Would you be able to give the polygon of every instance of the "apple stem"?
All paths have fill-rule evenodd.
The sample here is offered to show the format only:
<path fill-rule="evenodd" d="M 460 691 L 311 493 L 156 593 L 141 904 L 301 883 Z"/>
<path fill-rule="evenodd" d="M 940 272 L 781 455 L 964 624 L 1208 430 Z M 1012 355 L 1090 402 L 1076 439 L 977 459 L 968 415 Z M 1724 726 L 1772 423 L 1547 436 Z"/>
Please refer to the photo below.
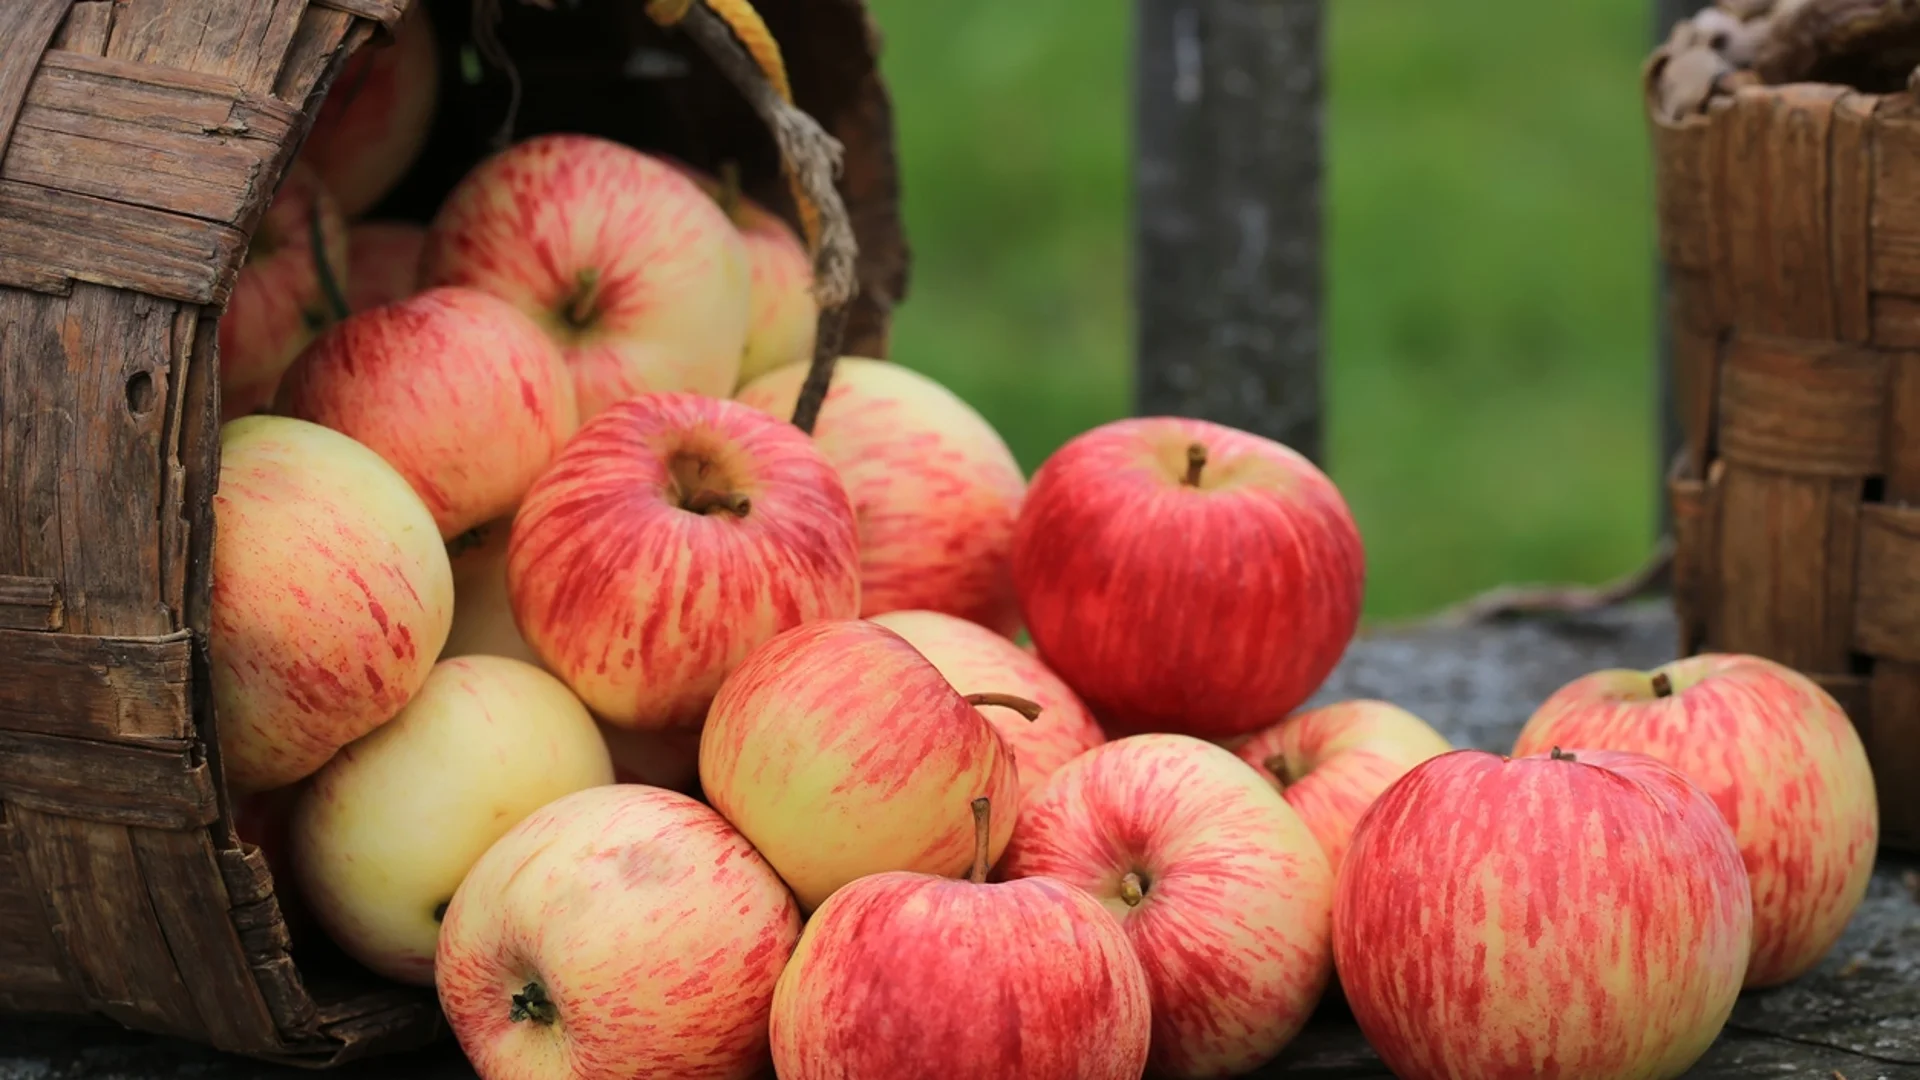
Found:
<path fill-rule="evenodd" d="M 1007 708 L 1019 713 L 1029 721 L 1036 721 L 1043 712 L 1043 707 L 1034 701 L 1014 695 L 990 692 L 985 692 L 966 695 L 965 700 L 970 704 L 976 706 L 997 706 Z"/>
<path fill-rule="evenodd" d="M 1564 751 L 1558 746 L 1554 746 L 1551 751 L 1550 756 L 1551 760 L 1575 762 L 1578 761 L 1576 755 L 1570 752 Z"/>
<path fill-rule="evenodd" d="M 544 988 L 538 981 L 529 981 L 518 994 L 512 995 L 508 1021 L 515 1023 L 529 1021 L 547 1026 L 557 1022 L 557 1009 L 548 997 Z"/>
<path fill-rule="evenodd" d="M 1283 786 L 1291 786 L 1296 780 L 1283 754 L 1276 754 L 1263 761 L 1264 767 L 1278 779 Z"/>
<path fill-rule="evenodd" d="M 599 269 L 588 266 L 577 273 L 575 290 L 569 297 L 562 311 L 562 317 L 570 327 L 576 330 L 586 329 L 594 316 L 600 278 Z"/>
<path fill-rule="evenodd" d="M 1120 898 L 1130 907 L 1138 906 L 1145 896 L 1144 883 L 1138 874 L 1130 871 L 1123 876 L 1120 882 Z"/>
<path fill-rule="evenodd" d="M 682 504 L 683 508 L 692 513 L 705 515 L 714 510 L 723 508 L 740 518 L 746 517 L 751 510 L 751 501 L 749 497 L 739 492 L 719 492 L 703 489 L 697 491 L 686 497 Z"/>
<path fill-rule="evenodd" d="M 332 321 L 342 321 L 349 316 L 350 310 L 340 283 L 325 248 L 319 202 L 316 198 L 310 214 L 310 242 L 319 281 Z"/>
<path fill-rule="evenodd" d="M 990 864 L 990 822 L 991 806 L 989 798 L 982 796 L 971 801 L 975 832 L 975 851 L 968 879 L 975 884 L 985 884 Z"/>
<path fill-rule="evenodd" d="M 1203 470 L 1208 460 L 1208 453 L 1205 446 L 1197 442 L 1189 445 L 1187 449 L 1187 471 L 1182 482 L 1187 486 L 1198 487 L 1201 481 Z"/>
<path fill-rule="evenodd" d="M 1664 672 L 1655 672 L 1650 679 L 1653 693 L 1656 698 L 1665 698 L 1671 696 L 1673 692 L 1672 682 L 1668 674 Z"/>
<path fill-rule="evenodd" d="M 450 901 L 441 901 L 433 910 L 432 917 L 436 923 L 443 923 L 450 906 Z"/>

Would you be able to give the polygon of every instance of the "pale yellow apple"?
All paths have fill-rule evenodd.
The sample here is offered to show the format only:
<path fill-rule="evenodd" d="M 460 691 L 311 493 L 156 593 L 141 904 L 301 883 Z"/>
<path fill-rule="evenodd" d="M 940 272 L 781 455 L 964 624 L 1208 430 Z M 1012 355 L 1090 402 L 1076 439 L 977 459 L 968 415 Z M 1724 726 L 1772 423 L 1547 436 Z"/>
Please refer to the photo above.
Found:
<path fill-rule="evenodd" d="M 612 761 L 589 713 L 559 679 L 518 659 L 469 655 L 439 662 L 413 700 L 391 722 L 341 750 L 310 782 L 294 809 L 289 835 L 296 877 L 316 919 L 343 950 L 377 973 L 402 982 L 431 985 L 441 916 L 469 869 L 492 844 L 527 815 L 563 795 L 613 782 Z"/>
<path fill-rule="evenodd" d="M 511 525 L 510 517 L 486 523 L 448 541 L 455 593 L 453 619 L 441 658 L 469 655 L 506 656 L 545 668 L 520 633 L 512 614 L 506 579 L 506 557 Z"/>

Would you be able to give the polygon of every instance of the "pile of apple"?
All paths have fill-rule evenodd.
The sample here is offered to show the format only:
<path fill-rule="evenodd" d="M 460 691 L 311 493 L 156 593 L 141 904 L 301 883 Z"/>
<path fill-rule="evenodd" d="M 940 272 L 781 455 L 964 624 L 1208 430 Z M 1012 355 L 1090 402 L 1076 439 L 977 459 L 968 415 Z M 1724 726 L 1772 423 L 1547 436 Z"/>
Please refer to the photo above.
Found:
<path fill-rule="evenodd" d="M 1864 893 L 1877 839 L 1877 804 L 1860 740 L 1831 697 L 1792 670 L 1752 657 L 1711 656 L 1579 679 L 1541 706 L 1509 756 L 1453 748 L 1424 721 L 1384 701 L 1346 701 L 1304 711 L 1354 636 L 1365 578 L 1361 538 L 1338 490 L 1313 464 L 1272 440 L 1193 419 L 1123 419 L 1072 438 L 1028 480 L 981 416 L 925 375 L 878 359 L 842 359 L 812 436 L 788 422 L 812 353 L 815 309 L 806 250 L 780 219 L 689 167 L 594 137 L 526 139 L 475 166 L 425 227 L 349 220 L 394 184 L 423 137 L 433 81 L 430 31 L 417 11 L 318 130 L 280 192 L 222 323 L 225 404 L 210 638 L 221 763 L 241 830 L 274 864 L 297 936 L 319 931 L 375 973 L 435 988 L 462 1046 L 483 1078 L 846 1077 L 1198 1078 L 1245 1074 L 1280 1054 L 1337 980 L 1366 1036 L 1401 1077 L 1672 1077 L 1705 1052 L 1742 989 L 1791 980 L 1824 956 Z"/>

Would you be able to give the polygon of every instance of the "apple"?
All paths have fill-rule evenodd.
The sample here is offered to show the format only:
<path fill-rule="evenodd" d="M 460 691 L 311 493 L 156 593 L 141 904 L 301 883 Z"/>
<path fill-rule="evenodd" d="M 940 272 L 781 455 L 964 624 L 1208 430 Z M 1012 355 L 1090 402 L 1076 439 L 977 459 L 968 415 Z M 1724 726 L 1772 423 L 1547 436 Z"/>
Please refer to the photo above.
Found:
<path fill-rule="evenodd" d="M 600 724 L 601 733 L 611 754 L 617 782 L 646 784 L 689 794 L 697 793 L 700 731 L 650 731 L 621 728 L 610 724 Z"/>
<path fill-rule="evenodd" d="M 1740 989 L 1752 936 L 1752 907 L 1734 838 L 1706 795 L 1680 773 L 1644 755 L 1556 748 L 1551 754 L 1514 758 L 1466 749 L 1428 759 L 1386 790 L 1358 826 L 1338 878 L 1333 947 L 1345 996 L 1366 1038 L 1395 1076 L 1408 1080 L 1531 1076 L 1673 1078 L 1704 1054 L 1728 1018 Z"/>
<path fill-rule="evenodd" d="M 1319 1001 L 1333 972 L 1329 929 L 1335 879 L 1325 856 L 1297 813 L 1271 786 L 1227 749 L 1179 734 L 1139 734 L 1098 746 L 1062 766 L 1022 814 L 998 871 L 1003 880 L 1050 876 L 1087 891 L 1119 920 L 1145 968 L 1152 1001 L 1153 1027 L 1150 1061 L 1153 1074 L 1182 1079 L 1243 1074 L 1275 1056 L 1296 1035 Z"/>
<path fill-rule="evenodd" d="M 1709 794 L 1733 829 L 1753 887 L 1754 948 L 1744 980 L 1747 987 L 1779 986 L 1809 971 L 1830 951 L 1866 893 L 1878 844 L 1879 816 L 1874 779 L 1861 740 L 1839 704 L 1817 684 L 1785 665 L 1753 655 L 1709 654 L 1682 659 L 1650 671 L 1612 670 L 1591 673 L 1561 688 L 1535 711 L 1516 742 L 1515 755 L 1535 754 L 1554 745 L 1577 745 L 1648 754 L 1680 770 Z"/>
<path fill-rule="evenodd" d="M 343 748 L 306 784 L 293 812 L 289 831 L 292 865 L 316 920 L 346 953 L 377 974 L 404 983 L 431 986 L 441 917 L 456 888 L 480 856 L 512 826 L 542 806 L 569 793 L 615 782 L 608 751 L 587 711 L 557 678 L 519 660 L 471 655 L 439 662 L 412 701 L 391 721 Z"/>
<path fill-rule="evenodd" d="M 512 521 L 510 515 L 474 527 L 447 542 L 454 583 L 455 598 L 453 618 L 441 659 L 469 655 L 502 656 L 541 666 L 541 661 L 521 635 L 513 617 L 506 579 L 506 566 Z"/>
<path fill-rule="evenodd" d="M 396 27 L 390 41 L 374 39 L 350 56 L 323 101 L 299 154 L 299 160 L 312 166 L 336 196 L 346 217 L 357 217 L 375 205 L 399 182 L 421 153 L 430 130 L 438 100 L 439 72 L 435 36 L 424 2 L 411 5 Z"/>
<path fill-rule="evenodd" d="M 453 896 L 439 938 L 435 977 L 440 1002 L 460 1046 L 480 1077 L 672 1077 L 678 1080 L 739 1080 L 764 1075 L 770 1064 L 768 1026 L 775 985 L 800 935 L 801 919 L 790 892 L 752 846 L 711 808 L 681 794 L 641 785 L 609 785 L 562 797 L 523 819 L 481 856 Z"/>
<path fill-rule="evenodd" d="M 617 403 L 586 424 L 529 490 L 513 523 L 506 576 L 516 624 L 545 666 L 567 682 L 600 719 L 622 727 L 697 729 L 726 675 L 758 644 L 809 620 L 852 617 L 859 607 L 858 549 L 852 506 L 832 466 L 797 428 L 730 401 L 686 393 L 652 393 Z"/>
<path fill-rule="evenodd" d="M 350 312 L 361 312 L 410 296 L 419 290 L 419 263 L 426 232 L 423 226 L 401 221 L 367 221 L 352 224 L 348 227 L 346 298 Z"/>
<path fill-rule="evenodd" d="M 1008 563 L 1014 525 L 1026 484 L 1018 463 L 996 431 L 964 401 L 927 376 L 892 362 L 858 357 L 840 358 L 814 429 L 814 441 L 841 472 L 860 523 L 863 615 L 913 608 L 940 611 L 977 622 L 1011 638 L 1021 622 Z M 770 372 L 739 390 L 736 399 L 784 420 L 790 418 L 809 365 L 797 362 Z"/>
<path fill-rule="evenodd" d="M 212 556 L 209 649 L 220 753 L 228 788 L 239 795 L 291 784 L 317 771 L 337 750 L 394 717 L 424 683 L 449 629 L 453 597 L 451 568 L 432 515 L 404 478 L 375 452 L 345 435 L 305 420 L 252 415 L 229 422 L 221 428 L 221 467 L 213 501 L 216 527 Z"/>
<path fill-rule="evenodd" d="M 422 285 L 466 285 L 497 294 L 521 308 L 558 341 L 575 378 L 581 417 L 588 420 L 616 402 L 648 391 L 685 391 L 725 398 L 735 387 L 750 318 L 750 277 L 745 243 L 721 209 L 685 174 L 657 158 L 603 138 L 572 133 L 531 137 L 479 163 L 446 197 L 428 231 L 421 264 Z"/>
<path fill-rule="evenodd" d="M 729 677 L 712 703 L 701 737 L 698 772 L 706 799 L 753 843 L 793 889 L 804 910 L 814 911 L 837 889 L 858 877 L 894 869 L 955 877 L 969 866 L 974 844 L 962 808 L 982 795 L 1001 807 L 1019 807 L 1018 778 L 1012 757 L 994 728 L 921 654 L 892 630 L 860 619 L 825 619 L 802 624 L 759 646 Z M 1013 813 L 996 817 L 988 860 L 997 859 L 1014 827 Z"/>
<path fill-rule="evenodd" d="M 1295 714 L 1236 745 L 1235 753 L 1269 779 L 1305 821 L 1337 874 L 1356 824 L 1380 793 L 1418 763 L 1454 749 L 1446 739 L 1414 714 L 1385 701 L 1362 699 L 1335 703 Z"/>
<path fill-rule="evenodd" d="M 337 429 L 375 450 L 405 476 L 432 512 L 442 535 L 448 538 L 513 511 L 527 489 L 579 427 L 572 383 L 556 345 L 529 319 L 501 298 L 473 289 L 441 286 L 345 319 L 317 339 L 288 370 L 278 392 L 276 412 Z"/>
<path fill-rule="evenodd" d="M 716 201 L 742 236 L 746 249 L 750 275 L 750 311 L 749 328 L 738 380 L 741 384 L 785 364 L 812 361 L 820 310 L 814 295 L 813 259 L 795 231 L 782 218 L 740 191 L 737 168 L 727 167 L 718 178 L 675 159 L 662 158 L 686 174 Z"/>
<path fill-rule="evenodd" d="M 1016 709 L 986 704 L 980 708 L 1013 753 L 1017 762 L 1023 804 L 1031 801 L 1055 770 L 1081 753 L 1107 741 L 1102 730 L 1071 689 L 1037 659 L 1005 637 L 965 619 L 933 611 L 895 611 L 871 617 L 871 621 L 896 632 L 924 656 L 962 694 L 1014 694 L 1038 704 L 1041 712 L 1031 721 Z"/>
<path fill-rule="evenodd" d="M 223 421 L 265 410 L 270 403 L 283 373 L 318 332 L 341 314 L 328 287 L 343 287 L 348 265 L 347 227 L 333 198 L 313 170 L 297 162 L 288 171 L 250 239 L 249 248 L 217 327 Z"/>
<path fill-rule="evenodd" d="M 1027 627 L 1040 657 L 1078 693 L 1110 732 L 1169 731 L 1217 740 L 1251 732 L 1291 712 L 1315 692 L 1340 659 L 1357 625 L 1364 580 L 1364 555 L 1357 527 L 1336 486 L 1306 459 L 1278 442 L 1202 420 L 1152 416 L 1114 421 L 1077 436 L 1052 454 L 1036 473 L 1013 535 L 1012 572 Z"/>
<path fill-rule="evenodd" d="M 774 1067 L 781 1080 L 836 1080 L 843 1077 L 928 1077 L 1041 1080 L 1138 1080 L 1146 1065 L 1151 1025 L 1147 977 L 1118 923 L 1085 892 L 1046 876 L 988 884 L 991 800 L 981 796 L 975 804 L 976 855 L 967 881 L 920 873 L 887 872 L 860 878 L 838 891 L 809 919 L 774 993 L 770 1030 Z"/>

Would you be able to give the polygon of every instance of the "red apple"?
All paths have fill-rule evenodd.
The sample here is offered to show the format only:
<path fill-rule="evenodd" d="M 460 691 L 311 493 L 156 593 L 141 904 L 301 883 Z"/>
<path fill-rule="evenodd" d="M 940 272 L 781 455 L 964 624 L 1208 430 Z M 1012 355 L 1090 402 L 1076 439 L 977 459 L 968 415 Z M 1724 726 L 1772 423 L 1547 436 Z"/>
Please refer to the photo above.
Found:
<path fill-rule="evenodd" d="M 1296 714 L 1238 744 L 1234 752 L 1268 778 L 1300 815 L 1321 846 L 1337 875 L 1355 826 L 1380 793 L 1418 763 L 1453 749 L 1445 738 L 1415 715 L 1387 702 L 1365 699 L 1340 702 Z"/>
<path fill-rule="evenodd" d="M 1680 660 L 1649 672 L 1622 670 L 1599 671 L 1571 682 L 1543 703 L 1520 734 L 1514 754 L 1536 754 L 1558 743 L 1646 753 L 1677 768 L 1707 792 L 1734 830 L 1753 887 L 1754 950 L 1744 980 L 1749 988 L 1779 985 L 1809 971 L 1829 952 L 1866 893 L 1877 847 L 1879 818 L 1873 775 L 1859 737 L 1838 703 L 1815 683 L 1790 668 L 1758 656 L 1710 654 Z"/>
<path fill-rule="evenodd" d="M 1067 442 L 1038 469 L 1021 512 L 1012 547 L 1013 576 L 1025 621 L 1039 654 L 1113 731 L 1163 730 L 1220 739 L 1251 732 L 1298 707 L 1318 688 L 1342 655 L 1357 626 L 1365 572 L 1361 539 L 1347 506 L 1332 482 L 1306 459 L 1277 442 L 1209 422 L 1175 418 L 1133 418 L 1105 424 Z"/>
<path fill-rule="evenodd" d="M 1020 711 L 996 704 L 978 706 L 1014 754 L 1018 767 L 1023 804 L 1034 798 L 1054 771 L 1079 754 L 1106 741 L 1104 733 L 1071 689 L 1032 655 L 999 634 L 964 619 L 933 611 L 897 611 L 871 617 L 872 621 L 895 632 L 926 657 L 955 688 L 963 694 L 1014 694 L 1040 705 L 1039 717 L 1030 721 Z"/>
<path fill-rule="evenodd" d="M 557 349 L 535 324 L 506 301 L 472 288 L 441 287 L 347 318 L 320 337 L 287 372 L 277 396 L 276 412 L 339 430 L 375 450 L 405 476 L 432 512 L 444 538 L 513 512 L 526 490 L 578 428 L 573 386 Z"/>
<path fill-rule="evenodd" d="M 583 135 L 556 134 L 526 140 L 479 163 L 447 196 L 429 230 L 421 265 L 423 285 L 450 284 L 481 288 L 509 300 L 537 321 L 559 342 L 574 376 L 583 421 L 618 401 L 648 391 L 688 391 L 725 398 L 734 388 L 747 335 L 750 293 L 746 246 L 724 213 L 690 178 L 669 164 L 616 142 Z"/>
<path fill-rule="evenodd" d="M 836 889 L 864 875 L 895 870 L 955 876 L 969 867 L 974 843 L 964 814 L 954 810 L 983 795 L 1002 808 L 1019 806 L 1018 779 L 1012 758 L 990 722 L 902 637 L 869 621 L 815 620 L 780 635 L 755 650 L 721 686 L 702 733 L 698 771 L 707 800 L 746 836 L 792 887 L 804 910 L 816 910 Z M 997 817 L 989 858 L 997 858 L 1014 826 L 1012 813 Z"/>
<path fill-rule="evenodd" d="M 809 921 L 776 988 L 770 1028 L 774 1065 L 781 1080 L 836 1080 L 843 1077 L 942 1077 L 960 1080 L 1138 1080 L 1146 1064 L 1151 1023 L 1147 977 L 1117 923 L 1087 893 L 1045 876 L 987 884 L 990 799 L 975 799 L 977 851 L 969 881 L 909 872 L 887 872 L 861 878 L 837 892 Z"/>
<path fill-rule="evenodd" d="M 1245 1073 L 1276 1055 L 1299 1032 L 1333 975 L 1329 924 L 1335 880 L 1322 851 L 1297 814 L 1258 774 L 1220 746 L 1182 735 L 1144 733 L 1100 746 L 1063 765 L 1021 817 L 998 873 L 1005 879 L 1051 876 L 1089 892 L 1120 920 L 1147 973 L 1153 1013 L 1151 1064 L 1154 1074 L 1183 1079 Z"/>
<path fill-rule="evenodd" d="M 451 1028 L 479 1076 L 492 1080 L 559 1077 L 671 1077 L 677 1080 L 743 1080 L 764 1074 L 769 1062 L 768 1027 L 774 988 L 800 934 L 801 920 L 790 893 L 751 845 L 711 809 L 684 795 L 639 785 L 609 785 L 562 797 L 525 818 L 483 854 L 454 894 L 440 932 L 435 967 L 439 998 Z"/>
<path fill-rule="evenodd" d="M 397 184 L 418 157 L 426 141 L 438 101 L 439 73 L 435 37 L 425 3 L 412 4 L 388 41 L 375 38 L 352 54 L 328 91 L 298 157 L 315 168 L 338 199 L 346 217 L 356 217 L 372 207 Z"/>
<path fill-rule="evenodd" d="M 425 228 L 408 222 L 390 221 L 354 223 L 348 227 L 346 297 L 350 311 L 360 312 L 410 296 L 419 291 L 419 261 L 425 237 Z"/>
<path fill-rule="evenodd" d="M 738 380 L 743 384 L 764 373 L 787 364 L 812 360 L 820 311 L 814 295 L 813 260 L 799 236 L 783 219 L 740 191 L 737 171 L 725 171 L 719 178 L 673 159 L 664 159 L 688 175 L 717 202 L 740 233 L 745 244 L 750 271 L 751 312 L 747 339 Z"/>
<path fill-rule="evenodd" d="M 1019 629 L 1019 613 L 1008 562 L 1014 526 L 1026 485 L 1020 466 L 995 430 L 964 401 L 925 375 L 891 362 L 849 356 L 839 360 L 814 430 L 815 442 L 840 471 L 854 503 L 861 531 L 863 615 L 910 609 L 936 610 L 966 618 L 1010 637 Z M 738 391 L 737 399 L 785 420 L 791 416 L 809 365 L 791 364 L 763 376 Z"/>
<path fill-rule="evenodd" d="M 310 341 L 339 315 L 325 278 L 342 287 L 348 269 L 347 227 L 333 198 L 312 170 L 297 162 L 289 169 L 256 229 L 217 330 L 223 421 L 264 410 L 270 403 L 283 373 Z"/>
<path fill-rule="evenodd" d="M 1642 755 L 1583 750 L 1513 759 L 1467 749 L 1429 759 L 1390 787 L 1361 821 L 1339 876 L 1334 925 L 1335 957 L 1345 995 L 1364 1035 L 1395 1076 L 1408 1080 L 1538 1077 L 1676 1078 L 1703 1054 L 1724 1025 L 1740 991 L 1753 931 L 1747 879 L 1732 835 L 1706 795 L 1675 770 Z"/>
<path fill-rule="evenodd" d="M 852 506 L 833 468 L 799 429 L 731 401 L 684 393 L 654 393 L 622 401 L 585 425 L 526 494 L 509 539 L 507 579 L 516 624 L 545 666 L 566 681 L 602 721 L 633 728 L 698 728 L 722 680 L 755 646 L 804 621 L 852 617 L 859 605 L 858 554 Z"/>

